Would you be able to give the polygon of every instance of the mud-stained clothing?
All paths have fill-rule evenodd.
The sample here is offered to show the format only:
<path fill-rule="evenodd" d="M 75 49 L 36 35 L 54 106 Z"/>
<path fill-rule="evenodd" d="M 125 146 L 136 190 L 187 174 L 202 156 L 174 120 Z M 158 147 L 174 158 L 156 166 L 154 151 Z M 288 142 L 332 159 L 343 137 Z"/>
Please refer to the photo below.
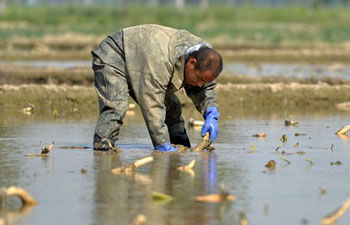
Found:
<path fill-rule="evenodd" d="M 114 144 L 117 139 L 122 122 L 128 107 L 128 94 L 136 101 L 140 107 L 154 146 L 162 145 L 168 143 L 190 145 L 184 126 L 184 121 L 181 115 L 181 105 L 174 92 L 184 87 L 188 96 L 192 99 L 197 109 L 203 115 L 206 109 L 211 106 L 217 107 L 216 98 L 213 90 L 217 83 L 211 82 L 201 88 L 191 86 L 185 83 L 184 76 L 185 61 L 188 54 L 202 46 L 210 46 L 206 42 L 184 30 L 178 30 L 157 25 L 141 25 L 120 30 L 104 39 L 98 48 L 92 52 L 95 77 L 95 85 L 99 100 L 99 110 L 100 114 L 95 133 L 94 144 L 109 141 Z"/>

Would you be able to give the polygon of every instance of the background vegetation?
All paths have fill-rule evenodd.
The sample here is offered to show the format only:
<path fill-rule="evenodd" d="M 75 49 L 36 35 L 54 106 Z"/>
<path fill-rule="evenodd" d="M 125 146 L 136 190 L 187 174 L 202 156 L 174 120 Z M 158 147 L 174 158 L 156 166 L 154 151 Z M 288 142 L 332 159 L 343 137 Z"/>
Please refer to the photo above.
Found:
<path fill-rule="evenodd" d="M 232 44 L 284 45 L 293 44 L 345 44 L 349 43 L 350 26 L 347 24 L 350 20 L 350 8 L 335 7 L 329 8 L 322 7 L 314 8 L 297 6 L 281 7 L 261 7 L 253 6 L 231 7 L 216 5 L 204 10 L 198 7 L 192 6 L 181 9 L 175 9 L 169 6 L 155 7 L 141 5 L 125 8 L 110 5 L 104 6 L 99 5 L 81 6 L 72 5 L 38 6 L 33 7 L 16 5 L 7 5 L 6 10 L 0 15 L 0 40 L 10 40 L 15 37 L 34 39 L 41 38 L 47 35 L 60 35 L 67 33 L 81 34 L 91 36 L 102 37 L 112 33 L 117 29 L 138 24 L 151 23 L 189 30 L 199 36 L 219 43 Z"/>

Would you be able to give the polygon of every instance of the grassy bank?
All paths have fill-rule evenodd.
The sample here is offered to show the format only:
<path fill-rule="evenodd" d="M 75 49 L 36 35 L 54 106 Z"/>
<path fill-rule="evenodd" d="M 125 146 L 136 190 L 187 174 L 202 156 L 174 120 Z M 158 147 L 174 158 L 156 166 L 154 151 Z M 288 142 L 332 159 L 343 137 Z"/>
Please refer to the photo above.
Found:
<path fill-rule="evenodd" d="M 0 15 L 0 40 L 8 40 L 15 37 L 25 37 L 34 39 L 41 38 L 49 34 L 58 35 L 68 32 L 94 36 L 105 36 L 120 28 L 138 24 L 149 23 L 160 24 L 177 28 L 186 29 L 204 38 L 219 44 L 221 43 L 230 44 L 254 43 L 266 45 L 323 43 L 331 44 L 348 42 L 350 30 L 348 23 L 350 19 L 350 8 L 321 8 L 315 9 L 299 7 L 271 8 L 263 8 L 250 6 L 237 8 L 222 6 L 213 6 L 208 10 L 201 10 L 192 6 L 182 10 L 175 10 L 169 7 L 154 8 L 145 6 L 135 6 L 127 8 L 120 8 L 108 6 L 88 7 L 66 6 L 42 7 L 25 7 L 17 5 L 11 5 L 6 8 L 4 15 Z"/>

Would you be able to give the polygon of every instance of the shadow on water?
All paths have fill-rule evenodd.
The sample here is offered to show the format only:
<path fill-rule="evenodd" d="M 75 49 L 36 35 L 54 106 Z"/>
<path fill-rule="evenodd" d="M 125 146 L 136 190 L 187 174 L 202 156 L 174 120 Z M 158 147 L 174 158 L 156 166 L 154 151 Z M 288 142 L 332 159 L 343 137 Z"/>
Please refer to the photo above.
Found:
<path fill-rule="evenodd" d="M 21 224 L 47 224 L 48 219 L 58 224 L 128 224 L 139 214 L 145 214 L 148 224 L 239 224 L 239 212 L 244 211 L 251 224 L 300 224 L 302 220 L 312 224 L 318 224 L 320 219 L 341 204 L 349 193 L 348 175 L 350 170 L 350 139 L 341 139 L 333 133 L 348 123 L 348 113 L 327 109 L 319 110 L 285 109 L 277 110 L 243 109 L 230 107 L 223 110 L 219 121 L 220 133 L 214 145 L 217 149 L 212 153 L 165 153 L 153 152 L 151 142 L 147 130 L 139 113 L 127 117 L 120 135 L 119 146 L 122 152 L 118 154 L 111 152 L 94 152 L 90 149 L 61 149 L 60 146 L 91 146 L 96 118 L 55 120 L 51 117 L 42 117 L 34 114 L 30 117 L 1 114 L 0 137 L 0 178 L 1 186 L 17 185 L 25 188 L 40 203 L 23 217 Z M 210 203 L 194 201 L 196 196 L 218 193 L 220 184 L 225 184 L 228 191 L 239 198 L 232 202 Z M 114 175 L 109 171 L 113 168 L 128 164 L 147 155 L 154 155 L 154 162 L 137 169 L 134 174 Z M 55 147 L 46 158 L 24 156 L 29 153 L 39 153 L 42 146 L 50 143 L 55 140 Z M 154 191 L 165 193 L 174 197 L 174 201 L 164 204 L 151 200 Z M 177 166 L 188 164 L 192 159 L 196 160 L 193 177 L 188 173 L 176 170 Z M 187 129 L 193 145 L 201 140 L 199 128 Z M 299 125 L 291 127 L 284 126 L 286 116 L 299 121 Z M 199 114 L 185 108 L 184 116 L 187 121 L 190 117 L 200 118 Z M 272 172 L 263 166 L 272 159 L 277 162 L 276 169 Z M 347 213 L 338 224 L 349 224 L 350 217 Z M 292 163 L 284 163 L 279 157 L 282 151 L 289 153 L 283 156 Z M 0 211 L 2 217 L 7 218 L 11 213 L 6 208 Z M 266 138 L 255 138 L 251 135 L 265 131 Z M 288 142 L 281 142 L 282 133 L 288 136 Z M 330 162 L 340 160 L 342 165 L 330 165 Z M 320 195 L 320 186 L 327 190 L 326 194 Z M 313 167 L 305 160 L 309 158 L 314 162 Z M 255 147 L 255 153 L 251 151 L 252 143 Z M 303 133 L 303 136 L 295 136 L 295 133 Z M 295 153 L 304 150 L 304 155 Z M 299 141 L 299 148 L 293 147 Z M 279 150 L 275 152 L 276 146 L 280 146 Z"/>

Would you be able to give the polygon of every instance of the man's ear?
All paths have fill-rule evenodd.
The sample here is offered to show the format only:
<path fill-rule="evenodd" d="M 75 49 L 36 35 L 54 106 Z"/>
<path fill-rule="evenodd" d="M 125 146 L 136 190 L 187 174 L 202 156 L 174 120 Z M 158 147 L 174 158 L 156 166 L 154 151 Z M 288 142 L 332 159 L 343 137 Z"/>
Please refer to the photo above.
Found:
<path fill-rule="evenodd" d="M 190 57 L 188 60 L 189 63 L 194 66 L 196 65 L 197 61 L 194 57 Z"/>

